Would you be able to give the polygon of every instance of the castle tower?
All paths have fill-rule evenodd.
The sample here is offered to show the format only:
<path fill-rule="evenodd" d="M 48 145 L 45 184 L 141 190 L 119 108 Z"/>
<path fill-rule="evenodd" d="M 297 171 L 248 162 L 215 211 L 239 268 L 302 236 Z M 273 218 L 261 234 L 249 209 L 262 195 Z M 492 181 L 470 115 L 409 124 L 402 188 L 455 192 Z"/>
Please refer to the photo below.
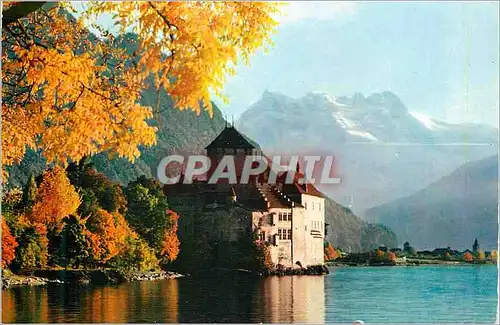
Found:
<path fill-rule="evenodd" d="M 234 125 L 227 126 L 227 122 L 224 130 L 205 148 L 207 151 L 207 155 L 211 161 L 211 165 L 207 177 L 207 181 L 212 176 L 224 156 L 233 156 L 235 161 L 236 176 L 238 181 L 240 180 L 243 168 L 244 161 L 247 156 L 252 156 L 261 155 L 262 153 L 258 144 L 241 133 L 237 131 Z M 218 183 L 226 183 L 228 179 L 223 179 Z"/>

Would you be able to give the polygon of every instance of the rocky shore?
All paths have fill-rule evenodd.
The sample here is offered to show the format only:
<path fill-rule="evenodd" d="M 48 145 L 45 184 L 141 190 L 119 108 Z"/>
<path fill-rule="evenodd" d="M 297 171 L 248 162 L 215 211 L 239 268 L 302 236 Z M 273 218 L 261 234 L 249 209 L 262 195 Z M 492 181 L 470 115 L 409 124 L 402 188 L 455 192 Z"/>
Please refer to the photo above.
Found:
<path fill-rule="evenodd" d="M 276 275 L 280 276 L 293 275 L 320 275 L 329 274 L 329 272 L 328 268 L 324 265 L 317 265 L 315 266 L 311 266 L 304 268 L 277 268 L 273 270 L 268 271 L 263 275 Z"/>
<path fill-rule="evenodd" d="M 49 283 L 63 283 L 63 281 L 55 279 L 56 280 L 52 280 L 45 278 L 33 276 L 8 275 L 7 275 L 2 275 L 2 289 L 10 288 L 16 286 L 32 286 L 45 285 Z"/>
<path fill-rule="evenodd" d="M 84 284 L 94 284 L 98 285 L 111 284 L 116 284 L 133 281 L 151 281 L 178 278 L 184 276 L 178 273 L 167 271 L 157 271 L 143 272 L 111 270 L 107 269 L 103 270 L 36 270 L 30 275 L 18 275 L 7 272 L 2 273 L 2 289 L 18 286 L 28 286 L 45 285 L 50 283 L 63 284 L 61 283 Z"/>

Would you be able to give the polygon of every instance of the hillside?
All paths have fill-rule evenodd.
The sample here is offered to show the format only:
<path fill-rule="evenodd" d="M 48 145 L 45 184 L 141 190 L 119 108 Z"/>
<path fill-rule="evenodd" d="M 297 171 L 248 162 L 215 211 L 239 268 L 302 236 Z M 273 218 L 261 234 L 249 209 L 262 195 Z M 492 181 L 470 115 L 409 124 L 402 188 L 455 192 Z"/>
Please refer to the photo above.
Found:
<path fill-rule="evenodd" d="M 326 240 L 330 242 L 334 247 L 339 247 L 343 250 L 349 252 L 359 252 L 377 248 L 382 245 L 391 248 L 398 246 L 396 236 L 391 230 L 384 226 L 377 224 L 373 224 L 362 220 L 345 207 L 328 198 L 327 197 L 325 205 L 325 220 L 328 225 Z"/>
<path fill-rule="evenodd" d="M 409 241 L 415 248 L 424 249 L 449 246 L 459 249 L 469 248 L 475 237 L 484 248 L 489 250 L 497 247 L 498 169 L 498 156 L 492 156 L 481 160 L 469 163 L 463 166 L 417 193 L 374 208 L 367 211 L 367 219 L 385 224 L 396 233 L 400 244 L 405 241 Z"/>

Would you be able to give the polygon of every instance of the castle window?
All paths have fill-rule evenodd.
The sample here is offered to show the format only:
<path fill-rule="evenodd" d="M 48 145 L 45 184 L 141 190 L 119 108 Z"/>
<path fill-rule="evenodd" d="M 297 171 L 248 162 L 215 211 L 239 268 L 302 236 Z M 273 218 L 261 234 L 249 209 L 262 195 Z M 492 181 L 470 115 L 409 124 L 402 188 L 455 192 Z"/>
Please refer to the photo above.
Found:
<path fill-rule="evenodd" d="M 261 232 L 259 235 L 259 240 L 264 241 L 265 241 L 266 237 L 265 234 L 266 236 L 265 232 Z"/>
<path fill-rule="evenodd" d="M 290 229 L 287 230 L 288 240 L 291 240 L 292 238 L 292 230 Z"/>
<path fill-rule="evenodd" d="M 283 216 L 281 212 L 279 212 L 278 216 L 279 214 L 279 221 L 283 221 Z"/>
<path fill-rule="evenodd" d="M 290 212 L 288 212 L 288 221 L 292 221 L 292 213 Z"/>
<path fill-rule="evenodd" d="M 305 204 L 305 208 L 307 211 L 307 201 Z"/>
<path fill-rule="evenodd" d="M 321 211 L 321 203 L 317 204 L 319 205 L 319 211 Z"/>
<path fill-rule="evenodd" d="M 283 240 L 284 235 L 282 231 L 282 229 L 278 229 L 278 234 L 279 240 Z"/>

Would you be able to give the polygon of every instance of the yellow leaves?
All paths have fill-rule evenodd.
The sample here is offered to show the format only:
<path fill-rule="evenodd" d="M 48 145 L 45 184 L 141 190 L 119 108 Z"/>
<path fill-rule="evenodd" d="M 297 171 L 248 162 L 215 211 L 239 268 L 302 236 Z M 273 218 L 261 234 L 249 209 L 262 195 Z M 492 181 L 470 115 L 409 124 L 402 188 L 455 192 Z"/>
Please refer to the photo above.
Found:
<path fill-rule="evenodd" d="M 35 28 L 34 32 L 40 40 L 30 46 L 12 46 L 13 56 L 3 61 L 4 98 L 2 114 L 3 125 L 2 132 L 2 164 L 9 165 L 19 161 L 24 156 L 26 148 L 41 149 L 48 162 L 52 162 L 65 164 L 68 160 L 78 160 L 85 156 L 107 150 L 132 160 L 140 154 L 136 148 L 140 145 L 151 145 L 155 143 L 155 130 L 144 121 L 152 116 L 151 109 L 137 105 L 143 79 L 138 79 L 135 72 L 131 69 L 121 74 L 116 74 L 112 67 L 103 62 L 103 57 L 111 56 L 118 61 L 123 61 L 124 51 L 111 48 L 103 43 L 97 42 L 84 51 L 78 50 L 87 35 L 81 29 L 60 16 L 55 8 L 49 12 L 51 19 L 43 21 L 49 32 Z M 24 28 L 34 28 L 34 25 L 28 25 Z"/>
<path fill-rule="evenodd" d="M 146 75 L 150 73 L 158 74 L 159 84 L 171 95 L 177 107 L 182 110 L 188 108 L 199 112 L 201 100 L 211 113 L 210 92 L 220 95 L 227 75 L 235 74 L 234 68 L 240 55 L 244 62 L 263 44 L 270 42 L 269 34 L 277 24 L 273 17 L 278 10 L 278 4 L 269 2 L 109 2 L 105 4 L 98 3 L 91 9 L 95 13 L 113 12 L 118 23 L 123 29 L 134 28 L 138 35 L 144 52 L 138 62 Z M 167 81 L 168 77 L 176 81 L 171 82 Z"/>
<path fill-rule="evenodd" d="M 33 13 L 12 26 L 13 32 L 3 33 L 2 39 L 8 46 L 9 55 L 3 50 L 2 70 L 3 94 L 2 163 L 7 166 L 17 162 L 24 156 L 26 148 L 41 149 L 48 161 L 63 165 L 69 160 L 77 161 L 84 156 L 106 151 L 134 161 L 139 155 L 138 145 L 155 145 L 155 129 L 147 124 L 146 120 L 152 117 L 151 108 L 139 105 L 140 93 L 148 76 L 154 75 L 155 84 L 165 89 L 179 109 L 191 109 L 200 114 L 200 106 L 206 108 L 212 116 L 211 94 L 223 97 L 221 93 L 227 75 L 234 75 L 238 58 L 246 62 L 259 47 L 270 43 L 270 35 L 276 25 L 273 17 L 279 6 L 274 2 L 111 2 L 93 1 L 87 5 L 81 19 L 70 22 L 60 8 L 70 4 L 56 6 L 45 15 Z M 112 14 L 122 32 L 134 29 L 137 33 L 139 48 L 134 58 L 123 50 L 112 45 L 114 37 L 109 34 L 103 42 L 91 39 L 82 21 L 95 19 L 99 14 Z M 33 37 L 26 36 L 22 30 L 28 30 Z M 136 60 L 138 66 L 124 63 Z"/>

